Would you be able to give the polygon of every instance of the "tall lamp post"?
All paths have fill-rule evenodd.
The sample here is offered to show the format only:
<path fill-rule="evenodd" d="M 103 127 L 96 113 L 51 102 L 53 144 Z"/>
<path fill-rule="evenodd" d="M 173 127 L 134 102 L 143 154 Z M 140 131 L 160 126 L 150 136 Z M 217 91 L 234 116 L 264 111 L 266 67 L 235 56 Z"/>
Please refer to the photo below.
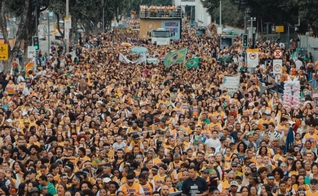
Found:
<path fill-rule="evenodd" d="M 219 24 L 221 28 L 222 26 L 222 1 L 220 0 L 219 5 Z"/>
<path fill-rule="evenodd" d="M 102 2 L 103 9 L 102 16 L 103 17 L 102 20 L 102 27 L 103 25 L 102 29 L 104 34 L 105 32 L 105 15 L 104 4 L 104 0 Z"/>
<path fill-rule="evenodd" d="M 64 37 L 65 35 L 65 43 L 66 47 L 65 51 L 68 52 L 69 52 L 69 36 L 68 38 L 69 34 L 69 29 L 66 29 L 65 27 L 65 23 L 64 21 L 64 26 L 65 30 L 64 35 L 65 33 Z M 66 17 L 69 21 L 69 0 L 66 0 Z M 67 33 L 65 32 L 68 31 Z"/>

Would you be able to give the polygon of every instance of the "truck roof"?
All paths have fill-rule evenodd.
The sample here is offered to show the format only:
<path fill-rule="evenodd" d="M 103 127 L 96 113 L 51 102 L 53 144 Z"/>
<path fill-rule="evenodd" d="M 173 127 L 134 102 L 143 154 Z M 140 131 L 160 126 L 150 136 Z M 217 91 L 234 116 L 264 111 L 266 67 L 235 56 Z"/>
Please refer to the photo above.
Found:
<path fill-rule="evenodd" d="M 169 29 L 161 28 L 156 28 L 158 29 L 154 29 L 154 31 L 171 31 Z"/>

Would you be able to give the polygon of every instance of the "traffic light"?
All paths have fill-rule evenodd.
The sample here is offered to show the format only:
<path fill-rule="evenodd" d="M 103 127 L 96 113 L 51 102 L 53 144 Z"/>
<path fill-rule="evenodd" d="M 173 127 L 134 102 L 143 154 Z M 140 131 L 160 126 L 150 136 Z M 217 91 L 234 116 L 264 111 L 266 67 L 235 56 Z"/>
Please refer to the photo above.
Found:
<path fill-rule="evenodd" d="M 37 36 L 33 36 L 32 38 L 33 42 L 33 47 L 34 45 L 35 50 L 39 50 L 39 38 Z"/>
<path fill-rule="evenodd" d="M 256 36 L 255 32 L 252 36 L 252 48 L 255 48 L 256 42 Z"/>
<path fill-rule="evenodd" d="M 245 34 L 243 36 L 243 46 L 246 47 L 248 46 L 248 36 L 249 35 Z"/>

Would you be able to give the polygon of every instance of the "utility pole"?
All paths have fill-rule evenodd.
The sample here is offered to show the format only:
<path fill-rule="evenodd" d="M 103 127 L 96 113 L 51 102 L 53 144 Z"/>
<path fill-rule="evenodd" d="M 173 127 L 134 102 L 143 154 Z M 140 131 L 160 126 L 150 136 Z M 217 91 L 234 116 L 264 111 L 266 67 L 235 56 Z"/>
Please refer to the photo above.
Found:
<path fill-rule="evenodd" d="M 247 11 L 248 13 L 247 8 L 245 8 L 244 15 L 244 34 L 245 34 L 249 33 L 247 31 Z"/>
<path fill-rule="evenodd" d="M 252 46 L 253 49 L 255 46 L 255 35 L 253 26 L 253 22 L 257 20 L 256 19 L 255 17 L 251 17 L 251 31 L 250 29 L 251 34 Z"/>
<path fill-rule="evenodd" d="M 47 32 L 48 38 L 48 56 L 50 53 L 50 16 L 49 12 L 47 12 L 47 17 L 48 23 L 47 26 L 48 24 L 47 30 L 48 28 Z"/>
<path fill-rule="evenodd" d="M 269 29 L 269 24 L 272 24 L 269 22 L 264 23 L 266 24 L 266 38 L 268 41 Z"/>
<path fill-rule="evenodd" d="M 35 3 L 35 19 L 36 33 L 37 38 L 38 36 L 38 11 L 39 7 L 38 9 L 39 4 L 38 6 L 39 2 L 40 1 L 36 0 Z"/>
<path fill-rule="evenodd" d="M 192 11 L 193 7 L 191 4 L 190 15 L 190 19 L 191 23 L 190 21 L 190 27 L 192 27 L 193 22 L 192 18 L 193 16 L 192 13 L 193 15 Z"/>
<path fill-rule="evenodd" d="M 104 8 L 104 0 L 103 0 L 102 4 L 103 8 L 102 16 L 103 18 L 102 19 L 102 23 L 103 27 L 102 28 L 104 34 L 105 31 L 105 20 L 104 11 L 105 13 Z"/>
<path fill-rule="evenodd" d="M 251 25 L 250 23 L 249 34 L 249 38 L 252 38 L 253 36 L 254 31 L 253 22 L 256 21 L 256 17 L 251 17 L 250 19 Z"/>
<path fill-rule="evenodd" d="M 69 0 L 66 0 L 66 17 L 69 21 Z M 65 51 L 68 52 L 69 52 L 69 37 L 64 37 L 66 38 L 65 41 L 66 48 Z M 65 30 L 64 34 L 65 33 L 67 32 L 65 31 L 69 31 L 69 29 L 66 30 L 66 27 Z M 64 21 L 64 26 L 65 26 L 65 22 Z M 57 22 L 59 22 L 58 20 Z"/>
<path fill-rule="evenodd" d="M 220 3 L 219 8 L 220 8 L 219 13 L 219 24 L 221 28 L 222 26 L 222 1 L 220 0 L 219 5 Z"/>

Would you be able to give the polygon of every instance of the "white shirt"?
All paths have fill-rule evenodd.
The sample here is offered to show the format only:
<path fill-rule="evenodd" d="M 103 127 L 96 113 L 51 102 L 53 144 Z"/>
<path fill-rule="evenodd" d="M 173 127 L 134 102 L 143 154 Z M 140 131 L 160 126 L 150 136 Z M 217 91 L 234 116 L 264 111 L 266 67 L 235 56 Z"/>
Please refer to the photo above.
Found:
<path fill-rule="evenodd" d="M 212 138 L 210 138 L 206 140 L 205 144 L 206 144 L 211 148 L 212 147 L 216 149 L 220 146 L 221 146 L 221 143 L 219 139 L 218 138 L 214 139 Z"/>
<path fill-rule="evenodd" d="M 113 144 L 113 148 L 117 151 L 118 149 L 122 149 L 127 145 L 123 142 L 122 142 L 118 144 L 118 142 L 117 142 Z"/>
<path fill-rule="evenodd" d="M 303 64 L 298 58 L 295 62 L 297 72 L 298 70 L 299 72 L 300 68 L 304 65 Z"/>

